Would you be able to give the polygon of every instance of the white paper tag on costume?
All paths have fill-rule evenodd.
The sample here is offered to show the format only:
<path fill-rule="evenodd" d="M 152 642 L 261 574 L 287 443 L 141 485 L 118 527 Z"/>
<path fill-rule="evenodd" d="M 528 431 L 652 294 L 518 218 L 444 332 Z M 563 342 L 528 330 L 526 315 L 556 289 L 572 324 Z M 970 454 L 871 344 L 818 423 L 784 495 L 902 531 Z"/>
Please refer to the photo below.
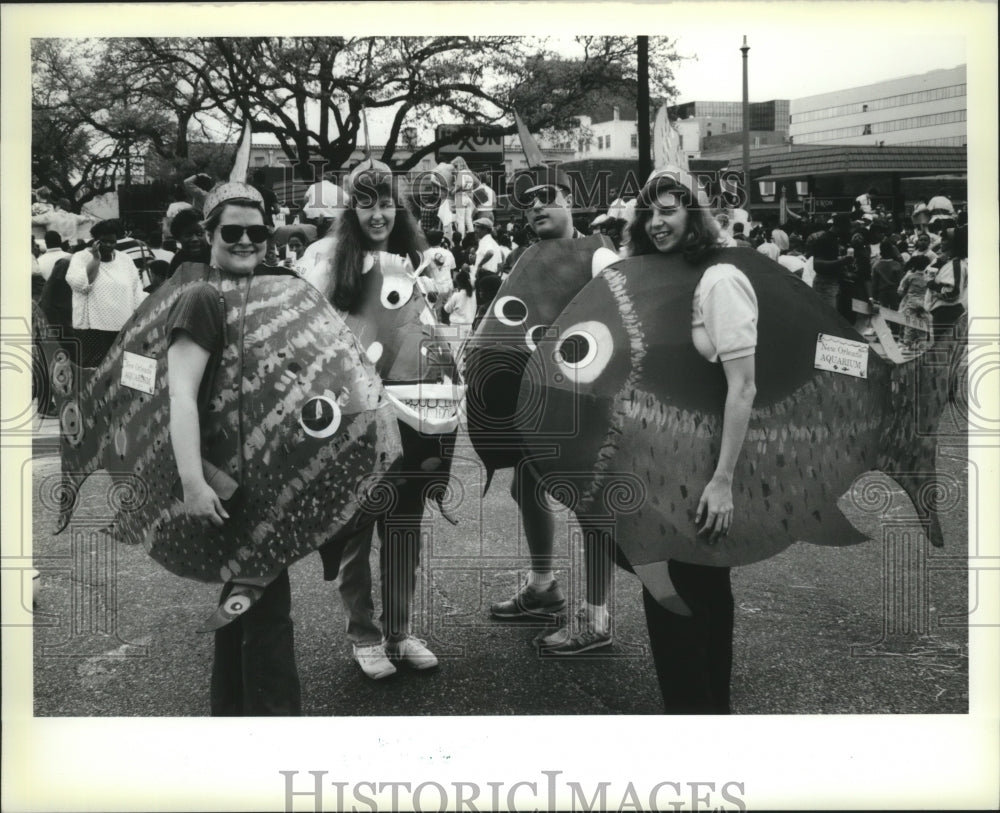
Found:
<path fill-rule="evenodd" d="M 861 378 L 867 378 L 869 346 L 868 342 L 859 342 L 852 340 L 820 333 L 817 337 L 814 365 L 816 369 L 826 370 Z"/>
<path fill-rule="evenodd" d="M 120 381 L 121 385 L 150 395 L 154 394 L 157 368 L 156 359 L 125 351 L 123 355 L 122 371 Z"/>

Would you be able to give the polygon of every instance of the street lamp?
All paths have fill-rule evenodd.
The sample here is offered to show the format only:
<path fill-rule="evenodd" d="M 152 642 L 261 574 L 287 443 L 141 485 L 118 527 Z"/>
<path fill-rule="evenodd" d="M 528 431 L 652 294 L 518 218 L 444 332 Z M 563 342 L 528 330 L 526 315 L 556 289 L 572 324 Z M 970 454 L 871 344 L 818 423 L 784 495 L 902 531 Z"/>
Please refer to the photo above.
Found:
<path fill-rule="evenodd" d="M 742 155 L 744 174 L 744 185 L 747 197 L 746 207 L 749 212 L 750 184 L 750 134 L 749 127 L 750 123 L 749 110 L 748 75 L 748 56 L 749 48 L 745 34 L 741 49 L 742 55 L 742 89 L 743 133 Z"/>

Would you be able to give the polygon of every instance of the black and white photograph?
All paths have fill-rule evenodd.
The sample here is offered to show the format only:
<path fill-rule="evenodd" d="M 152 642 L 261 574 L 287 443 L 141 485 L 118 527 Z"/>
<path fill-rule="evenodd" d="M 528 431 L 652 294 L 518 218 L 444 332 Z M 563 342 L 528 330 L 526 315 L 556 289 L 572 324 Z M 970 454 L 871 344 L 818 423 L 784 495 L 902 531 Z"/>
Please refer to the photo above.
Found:
<path fill-rule="evenodd" d="M 979 3 L 377 3 L 3 5 L 2 389 L 4 808 L 12 810 L 663 810 L 993 808 L 998 794 L 998 469 L 997 6 Z"/>

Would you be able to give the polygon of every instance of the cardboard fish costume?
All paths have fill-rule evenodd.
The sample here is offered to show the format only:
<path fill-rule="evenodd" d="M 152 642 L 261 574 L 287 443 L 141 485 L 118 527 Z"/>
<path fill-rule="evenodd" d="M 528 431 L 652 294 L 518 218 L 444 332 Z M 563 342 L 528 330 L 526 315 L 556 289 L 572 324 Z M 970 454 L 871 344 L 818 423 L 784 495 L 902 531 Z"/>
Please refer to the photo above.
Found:
<path fill-rule="evenodd" d="M 529 358 L 560 312 L 600 269 L 617 260 L 609 238 L 598 234 L 587 238 L 546 240 L 531 245 L 519 258 L 466 347 L 467 415 L 469 436 L 487 471 L 487 486 L 494 470 L 515 465 L 522 457 L 516 431 L 518 424 L 518 389 L 524 376 L 540 381 L 537 367 L 526 369 Z M 523 421 L 529 421 L 537 411 L 533 402 L 525 401 Z"/>
<path fill-rule="evenodd" d="M 676 255 L 646 255 L 623 260 L 605 270 L 582 290 L 552 325 L 558 336 L 537 348 L 528 363 L 541 371 L 541 384 L 525 375 L 518 402 L 522 441 L 552 493 L 578 513 L 617 517 L 617 541 L 646 587 L 665 607 L 687 612 L 667 576 L 667 559 L 723 566 L 747 564 L 773 556 L 798 539 L 824 545 L 850 545 L 864 540 L 835 505 L 859 474 L 876 469 L 895 477 L 916 505 L 934 544 L 941 545 L 941 531 L 929 496 L 934 490 L 934 427 L 948 399 L 950 361 L 932 353 L 900 367 L 884 362 L 849 324 L 798 279 L 752 249 L 720 249 L 697 266 Z M 733 476 L 734 529 L 713 545 L 696 535 L 695 513 L 699 494 L 712 477 L 719 451 L 727 386 L 721 365 L 708 362 L 696 351 L 691 338 L 692 295 L 706 267 L 729 262 L 745 273 L 756 293 L 759 311 L 755 364 L 757 392 L 744 446 Z M 557 442 L 558 458 L 545 450 Z"/>
<path fill-rule="evenodd" d="M 65 353 L 53 364 L 52 377 L 60 407 L 64 499 L 59 531 L 71 520 L 79 487 L 89 474 L 102 467 L 134 494 L 119 516 L 119 532 L 126 541 L 141 542 L 155 560 L 177 575 L 209 582 L 233 582 L 261 587 L 289 565 L 331 539 L 336 546 L 375 516 L 364 510 L 364 496 L 399 459 L 401 448 L 395 417 L 372 364 L 335 310 L 312 286 L 290 274 L 235 276 L 198 264 L 185 264 L 135 311 L 100 367 L 80 374 Z M 230 517 L 220 529 L 188 517 L 183 510 L 183 496 L 170 440 L 166 320 L 171 305 L 189 286 L 207 284 L 216 289 L 228 339 L 219 357 L 210 359 L 201 392 L 202 457 L 207 479 L 224 500 Z M 214 618 L 216 627 L 246 609 L 255 597 L 234 596 L 229 616 Z"/>
<path fill-rule="evenodd" d="M 420 477 L 426 498 L 433 498 L 448 520 L 454 521 L 444 510 L 442 502 L 449 475 L 458 424 L 459 408 L 464 392 L 453 354 L 416 282 L 416 273 L 406 258 L 386 252 L 374 252 L 366 255 L 362 272 L 362 287 L 357 308 L 345 317 L 346 324 L 358 338 L 385 384 L 385 391 L 399 425 L 404 453 L 402 470 L 407 478 Z"/>

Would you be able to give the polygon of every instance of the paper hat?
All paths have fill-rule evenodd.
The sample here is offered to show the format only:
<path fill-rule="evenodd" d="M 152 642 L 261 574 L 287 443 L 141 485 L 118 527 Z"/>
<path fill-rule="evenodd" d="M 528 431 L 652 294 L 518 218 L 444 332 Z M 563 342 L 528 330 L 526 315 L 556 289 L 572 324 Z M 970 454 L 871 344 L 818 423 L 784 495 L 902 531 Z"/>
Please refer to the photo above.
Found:
<path fill-rule="evenodd" d="M 370 178 L 369 183 L 374 182 L 382 175 L 392 175 L 392 170 L 387 164 L 373 159 L 369 157 L 361 161 L 349 174 L 345 185 L 346 191 L 349 196 L 354 194 L 357 190 L 359 181 L 363 178 Z"/>
<path fill-rule="evenodd" d="M 236 181 L 228 181 L 217 185 L 209 192 L 205 200 L 204 209 L 204 217 L 207 221 L 220 207 L 228 203 L 242 203 L 257 206 L 263 213 L 265 206 L 263 197 L 257 189 L 247 183 Z"/>
<path fill-rule="evenodd" d="M 682 188 L 688 191 L 698 206 L 705 207 L 709 205 L 708 197 L 700 187 L 697 180 L 691 172 L 675 165 L 668 165 L 651 173 L 639 194 L 646 199 L 653 197 L 657 191 L 674 187 Z"/>

